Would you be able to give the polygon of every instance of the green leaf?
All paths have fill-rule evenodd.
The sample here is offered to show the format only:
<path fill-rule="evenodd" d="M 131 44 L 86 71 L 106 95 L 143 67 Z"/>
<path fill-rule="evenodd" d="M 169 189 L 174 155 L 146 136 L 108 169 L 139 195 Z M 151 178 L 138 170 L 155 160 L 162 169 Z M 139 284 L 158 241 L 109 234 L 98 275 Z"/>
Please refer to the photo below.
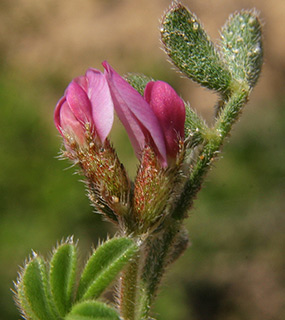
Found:
<path fill-rule="evenodd" d="M 95 301 L 85 301 L 80 303 L 79 303 L 74 306 L 71 311 L 64 319 L 67 320 L 118 320 L 120 319 L 116 311 L 111 308 L 105 304 L 101 302 Z"/>
<path fill-rule="evenodd" d="M 19 306 L 22 310 L 23 314 L 28 318 L 35 320 L 53 320 L 58 318 L 55 311 L 54 307 L 51 301 L 50 294 L 48 287 L 46 264 L 42 258 L 34 254 L 34 256 L 26 265 L 23 271 L 18 280 L 17 287 L 17 298 Z"/>
<path fill-rule="evenodd" d="M 148 82 L 153 81 L 153 79 L 149 77 L 142 74 L 134 74 L 130 73 L 126 75 L 125 78 L 132 87 L 136 90 L 143 96 L 145 87 Z"/>
<path fill-rule="evenodd" d="M 240 82 L 245 80 L 251 88 L 256 84 L 256 83 L 260 74 L 263 60 L 263 53 L 262 38 L 261 25 L 256 11 L 252 10 L 253 11 L 242 11 L 231 16 L 223 28 L 221 35 L 222 39 L 221 45 L 224 57 L 234 78 Z"/>
<path fill-rule="evenodd" d="M 77 300 L 84 300 L 92 298 L 97 299 L 108 286 L 110 284 L 125 265 L 132 257 L 137 250 L 137 247 L 133 240 L 126 238 L 115 238 L 106 242 L 97 248 L 88 261 L 84 269 L 80 279 L 77 295 Z"/>
<path fill-rule="evenodd" d="M 222 93 L 227 96 L 232 78 L 230 73 L 226 66 L 220 57 L 209 37 L 202 27 L 196 16 L 179 3 L 175 3 L 165 15 L 162 22 L 161 33 L 162 42 L 164 43 L 166 52 L 178 68 L 191 79 L 208 88 Z"/>
<path fill-rule="evenodd" d="M 60 315 L 63 316 L 70 311 L 72 303 L 72 299 L 74 298 L 74 288 L 76 276 L 77 254 L 76 246 L 72 243 L 72 239 L 69 239 L 70 243 L 65 243 L 61 245 L 54 251 L 50 264 L 50 282 L 51 292 L 56 306 L 59 311 Z"/>

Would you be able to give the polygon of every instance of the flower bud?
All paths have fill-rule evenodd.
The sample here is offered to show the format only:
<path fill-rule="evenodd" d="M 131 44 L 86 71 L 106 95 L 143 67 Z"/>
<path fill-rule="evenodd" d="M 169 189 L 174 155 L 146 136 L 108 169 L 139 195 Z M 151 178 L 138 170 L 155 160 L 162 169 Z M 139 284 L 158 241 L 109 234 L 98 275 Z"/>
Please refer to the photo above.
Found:
<path fill-rule="evenodd" d="M 104 76 L 100 71 L 93 69 L 88 69 L 85 76 L 79 77 L 75 79 L 71 82 L 66 90 L 64 95 L 59 101 L 55 109 L 54 118 L 55 124 L 65 141 L 65 145 L 71 147 L 70 145 L 75 142 L 78 146 L 82 146 L 88 141 L 87 136 L 90 136 L 98 142 L 104 143 L 104 142 L 112 127 L 114 117 L 113 112 L 113 104 L 107 82 Z"/>
<path fill-rule="evenodd" d="M 141 160 L 142 153 L 146 145 L 150 145 L 153 149 L 158 157 L 163 168 L 165 168 L 169 165 L 168 161 L 176 158 L 180 148 L 180 142 L 184 137 L 185 108 L 183 100 L 177 94 L 172 87 L 163 81 L 150 82 L 146 85 L 144 98 L 105 61 L 103 65 L 105 69 L 105 75 L 109 85 L 114 104 L 115 109 L 128 134 L 137 156 Z"/>
<path fill-rule="evenodd" d="M 97 212 L 103 213 L 105 217 L 113 222 L 118 223 L 120 219 L 128 210 L 129 203 L 130 183 L 125 170 L 118 158 L 116 153 L 108 141 L 107 137 L 112 127 L 114 116 L 114 108 L 108 84 L 105 77 L 100 71 L 93 69 L 88 69 L 85 75 L 77 78 L 72 81 L 67 88 L 64 95 L 59 101 L 55 109 L 54 118 L 55 124 L 60 133 L 63 137 L 66 150 L 64 155 L 79 165 L 81 172 L 86 178 L 86 183 L 89 197 Z"/>
<path fill-rule="evenodd" d="M 167 165 L 167 160 L 165 143 L 161 127 L 151 107 L 137 91 L 125 80 L 105 61 L 103 65 L 106 71 L 105 75 L 109 85 L 114 103 L 114 107 L 118 116 L 125 128 L 138 158 L 141 159 L 142 153 L 146 144 L 151 143 L 154 148 L 159 159 L 165 168 Z"/>
<path fill-rule="evenodd" d="M 185 110 L 185 106 L 183 100 L 179 97 L 175 91 L 170 85 L 165 82 L 161 81 L 152 81 L 147 84 L 144 92 L 144 96 L 145 100 L 149 103 L 153 110 L 158 120 L 162 130 L 164 136 L 166 148 L 167 155 L 168 159 L 171 158 L 175 159 L 179 151 L 179 141 L 184 139 Z"/>
<path fill-rule="evenodd" d="M 125 223 L 129 232 L 141 234 L 151 232 L 157 228 L 164 220 L 167 215 L 169 205 L 168 200 L 172 197 L 174 185 L 178 179 L 180 167 L 184 157 L 183 147 L 184 139 L 185 108 L 183 100 L 179 97 L 172 87 L 163 81 L 152 81 L 147 84 L 145 88 L 144 97 L 137 91 L 114 70 L 111 67 L 107 62 L 104 61 L 105 75 L 109 85 L 115 108 L 119 118 L 125 127 L 140 163 L 134 186 L 132 201 L 132 209 L 129 215 L 126 216 Z"/>

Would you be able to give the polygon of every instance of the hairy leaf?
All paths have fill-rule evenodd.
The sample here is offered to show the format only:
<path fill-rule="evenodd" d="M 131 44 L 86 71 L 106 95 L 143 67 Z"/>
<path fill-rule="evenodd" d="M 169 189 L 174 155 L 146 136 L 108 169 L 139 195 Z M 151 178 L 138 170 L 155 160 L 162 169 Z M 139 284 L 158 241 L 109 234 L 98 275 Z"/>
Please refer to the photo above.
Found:
<path fill-rule="evenodd" d="M 63 316 L 70 311 L 74 292 L 74 288 L 76 276 L 77 255 L 76 246 L 71 242 L 69 243 L 65 243 L 61 245 L 54 251 L 50 264 L 50 284 L 52 296 L 61 316 Z"/>
<path fill-rule="evenodd" d="M 97 248 L 88 261 L 84 269 L 80 279 L 77 295 L 77 300 L 84 300 L 92 298 L 98 298 L 100 295 L 116 277 L 125 265 L 130 260 L 137 249 L 137 247 L 133 240 L 126 238 L 115 238 L 106 242 Z"/>
<path fill-rule="evenodd" d="M 25 267 L 19 279 L 17 285 L 17 298 L 19 306 L 22 310 L 22 313 L 28 318 L 35 320 L 53 320 L 57 318 L 54 306 L 51 301 L 48 285 L 46 265 L 43 259 L 38 256 L 36 256 L 30 260 Z"/>
<path fill-rule="evenodd" d="M 231 80 L 231 74 L 222 60 L 206 32 L 204 30 L 196 16 L 179 3 L 174 3 L 164 17 L 162 23 L 161 32 L 161 36 L 166 52 L 169 56 L 174 64 L 186 75 L 193 80 L 210 89 L 226 94 L 229 88 Z"/>
<path fill-rule="evenodd" d="M 262 40 L 261 25 L 256 11 L 252 10 L 253 11 L 242 11 L 231 16 L 223 28 L 221 35 L 222 36 L 222 40 L 221 44 L 224 57 L 234 78 L 240 82 L 245 80 L 251 88 L 253 87 L 257 81 L 260 74 L 263 58 L 263 51 Z"/>
<path fill-rule="evenodd" d="M 74 306 L 71 311 L 64 319 L 67 320 L 118 320 L 120 319 L 116 311 L 105 304 L 101 302 L 95 301 L 86 301 L 79 303 Z"/>

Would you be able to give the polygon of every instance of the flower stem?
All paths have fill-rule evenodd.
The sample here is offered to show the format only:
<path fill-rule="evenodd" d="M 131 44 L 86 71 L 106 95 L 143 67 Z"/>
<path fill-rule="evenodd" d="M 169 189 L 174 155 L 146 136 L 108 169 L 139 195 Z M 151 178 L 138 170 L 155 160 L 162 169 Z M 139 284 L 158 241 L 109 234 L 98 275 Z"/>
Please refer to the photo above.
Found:
<path fill-rule="evenodd" d="M 171 254 L 175 238 L 179 231 L 181 226 L 181 222 L 176 222 L 171 219 L 171 223 L 167 225 L 165 230 L 160 235 L 155 238 L 150 238 L 147 243 L 145 248 L 145 252 L 146 256 L 144 266 L 142 273 L 140 284 L 141 290 L 140 290 L 139 313 L 139 320 L 145 320 L 149 319 L 149 313 L 153 302 L 156 296 L 158 288 L 164 273 L 167 266 L 172 260 Z"/>
<path fill-rule="evenodd" d="M 249 88 L 241 85 L 225 103 L 217 118 L 215 125 L 211 128 L 208 131 L 205 135 L 205 142 L 203 147 L 195 164 L 191 170 L 189 178 L 186 182 L 183 190 L 179 198 L 173 211 L 172 218 L 179 220 L 184 219 L 187 213 L 193 203 L 194 199 L 201 188 L 204 178 L 214 160 L 219 153 L 222 147 L 224 141 L 230 132 L 232 126 L 237 120 L 245 103 L 247 102 L 249 93 Z"/>
<path fill-rule="evenodd" d="M 120 314 L 124 320 L 138 320 L 137 313 L 137 303 L 139 296 L 139 288 L 138 284 L 139 278 L 139 270 L 141 253 L 139 250 L 130 262 L 123 271 L 120 281 L 120 291 L 119 302 Z"/>

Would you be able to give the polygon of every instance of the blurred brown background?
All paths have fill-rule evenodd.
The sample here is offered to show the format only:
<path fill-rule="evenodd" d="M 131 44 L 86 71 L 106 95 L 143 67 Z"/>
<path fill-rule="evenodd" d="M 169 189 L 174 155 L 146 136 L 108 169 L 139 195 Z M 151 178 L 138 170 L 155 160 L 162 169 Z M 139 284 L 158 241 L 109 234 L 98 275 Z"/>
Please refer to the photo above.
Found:
<path fill-rule="evenodd" d="M 60 146 L 60 139 L 53 125 L 53 108 L 72 78 L 84 73 L 88 67 L 101 68 L 101 62 L 106 59 L 121 75 L 130 72 L 142 73 L 171 83 L 183 98 L 190 101 L 191 105 L 211 123 L 216 96 L 176 73 L 168 62 L 159 42 L 159 19 L 172 2 L 166 0 L 86 0 L 82 1 L 68 0 L 0 0 L 0 198 L 0 296 L 0 319 L 19 319 L 10 290 L 18 268 L 32 248 L 46 255 L 56 241 L 71 234 L 80 239 L 80 247 L 87 252 L 92 243 L 114 231 L 98 217 L 92 214 L 83 187 L 71 170 L 64 171 L 68 164 L 55 159 Z M 170 320 L 175 319 L 188 320 L 285 319 L 284 295 L 284 218 L 284 141 L 285 13 L 285 0 L 268 1 L 264 0 L 186 0 L 182 2 L 196 13 L 214 41 L 219 38 L 219 30 L 231 13 L 243 9 L 255 8 L 261 12 L 260 17 L 264 24 L 264 41 L 265 55 L 262 75 L 241 120 L 234 129 L 231 144 L 226 144 L 223 156 L 207 179 L 206 186 L 197 200 L 194 211 L 187 223 L 192 245 L 167 276 L 155 310 L 156 319 Z M 134 176 L 137 164 L 120 125 L 116 124 L 112 138 L 122 161 Z"/>

